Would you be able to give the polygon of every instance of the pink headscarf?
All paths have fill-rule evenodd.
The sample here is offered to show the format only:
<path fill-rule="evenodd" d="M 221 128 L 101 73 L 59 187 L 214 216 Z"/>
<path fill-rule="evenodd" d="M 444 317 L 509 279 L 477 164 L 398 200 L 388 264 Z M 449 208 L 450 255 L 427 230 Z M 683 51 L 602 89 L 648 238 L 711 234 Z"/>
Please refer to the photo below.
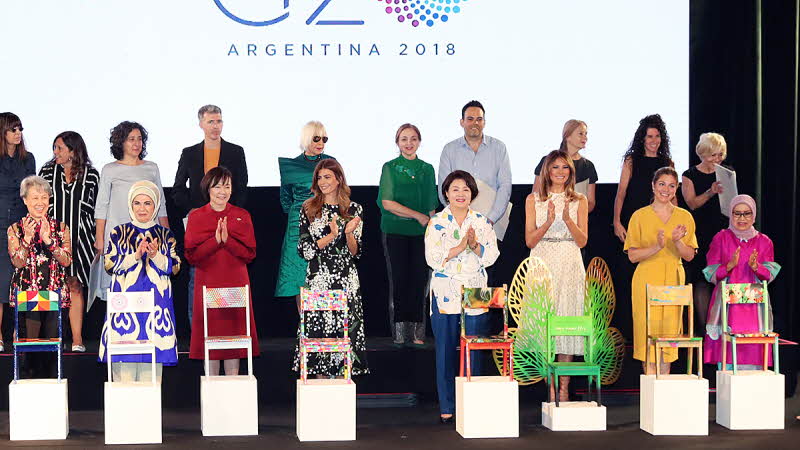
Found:
<path fill-rule="evenodd" d="M 730 212 L 729 219 L 729 228 L 736 236 L 739 240 L 749 240 L 758 235 L 758 231 L 752 226 L 746 230 L 738 230 L 734 224 L 734 216 L 733 211 L 736 206 L 743 203 L 749 207 L 753 214 L 753 221 L 756 217 L 756 204 L 753 198 L 748 195 L 741 194 L 743 195 L 738 195 L 731 200 L 729 211 Z"/>

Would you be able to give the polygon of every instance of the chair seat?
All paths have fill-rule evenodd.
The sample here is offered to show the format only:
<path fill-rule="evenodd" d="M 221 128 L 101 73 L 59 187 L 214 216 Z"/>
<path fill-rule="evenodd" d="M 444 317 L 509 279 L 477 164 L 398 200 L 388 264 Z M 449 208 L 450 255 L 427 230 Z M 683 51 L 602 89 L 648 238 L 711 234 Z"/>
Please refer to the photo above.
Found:
<path fill-rule="evenodd" d="M 205 343 L 223 343 L 227 342 L 234 343 L 239 343 L 250 342 L 251 338 L 246 335 L 238 335 L 236 336 L 210 336 L 205 338 Z"/>
<path fill-rule="evenodd" d="M 649 336 L 649 339 L 653 340 L 657 342 L 702 342 L 703 338 L 701 337 L 685 335 L 660 335 L 658 336 Z"/>
<path fill-rule="evenodd" d="M 152 341 L 148 340 L 121 340 L 119 341 L 113 341 L 108 344 L 108 347 L 117 348 L 115 347 L 121 346 L 144 345 L 153 345 Z"/>
<path fill-rule="evenodd" d="M 346 352 L 351 350 L 351 344 L 350 339 L 340 338 L 300 338 L 300 347 L 309 352 Z"/>
<path fill-rule="evenodd" d="M 600 365 L 584 362 L 552 362 L 548 364 L 549 370 L 558 375 L 595 375 L 599 376 L 600 372 Z"/>
<path fill-rule="evenodd" d="M 461 339 L 467 341 L 471 344 L 476 343 L 513 343 L 515 339 L 500 335 L 494 336 L 462 336 Z"/>
<path fill-rule="evenodd" d="M 730 334 L 726 333 L 727 334 L 739 338 L 774 338 L 779 336 L 779 334 L 774 332 L 753 332 L 749 333 L 734 333 Z"/>
<path fill-rule="evenodd" d="M 13 341 L 13 345 L 16 346 L 51 345 L 57 345 L 61 343 L 61 338 L 45 338 L 41 339 L 33 338 L 21 338 Z"/>

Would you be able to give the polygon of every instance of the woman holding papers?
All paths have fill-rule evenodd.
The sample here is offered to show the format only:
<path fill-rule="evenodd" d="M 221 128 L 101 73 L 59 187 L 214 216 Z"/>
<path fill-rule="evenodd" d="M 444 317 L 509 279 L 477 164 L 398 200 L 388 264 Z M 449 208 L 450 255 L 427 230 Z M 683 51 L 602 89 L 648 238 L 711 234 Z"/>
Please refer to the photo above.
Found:
<path fill-rule="evenodd" d="M 724 137 L 716 133 L 704 133 L 700 137 L 696 147 L 696 152 L 701 160 L 700 164 L 691 167 L 682 174 L 682 182 L 681 186 L 683 197 L 695 221 L 697 229 L 696 233 L 699 253 L 704 254 L 708 249 L 709 244 L 716 233 L 727 226 L 727 219 L 721 212 L 718 195 L 724 191 L 720 183 L 716 180 L 715 167 L 723 162 L 727 155 L 727 147 Z M 686 264 L 687 282 L 693 284 L 695 323 L 699 335 L 703 333 L 712 287 L 706 280 L 703 274 L 705 259 L 697 258 L 691 262 Z"/>
<path fill-rule="evenodd" d="M 708 264 L 704 271 L 708 281 L 716 285 L 710 304 L 703 352 L 705 363 L 720 363 L 722 359 L 722 342 L 720 338 L 722 323 L 721 312 L 724 305 L 719 296 L 719 281 L 725 280 L 729 283 L 752 283 L 764 280 L 771 282 L 782 268 L 775 262 L 773 243 L 766 235 L 757 231 L 754 226 L 757 211 L 755 202 L 749 195 L 738 195 L 731 200 L 729 226 L 716 234 L 711 242 L 706 259 Z M 728 323 L 732 331 L 745 333 L 759 331 L 759 313 L 758 306 L 754 304 L 739 304 L 730 307 Z M 737 362 L 740 369 L 754 368 L 763 364 L 763 346 L 759 344 L 737 344 Z M 732 362 L 731 344 L 727 342 L 726 349 L 727 355 L 726 360 Z M 768 352 L 769 364 L 772 364 L 772 353 Z"/>
<path fill-rule="evenodd" d="M 580 120 L 570 119 L 564 125 L 562 132 L 562 139 L 559 150 L 566 152 L 572 160 L 573 165 L 575 169 L 574 190 L 586 196 L 588 203 L 588 212 L 592 212 L 595 207 L 595 198 L 596 184 L 598 177 L 594 164 L 579 153 L 586 145 L 588 138 L 588 131 L 586 123 Z M 542 181 L 541 171 L 547 156 L 544 156 L 535 169 L 535 179 L 532 193 L 538 192 Z"/>
<path fill-rule="evenodd" d="M 585 314 L 583 310 L 585 291 L 585 272 L 580 250 L 586 245 L 588 238 L 588 199 L 582 194 L 575 192 L 575 169 L 572 158 L 567 152 L 556 150 L 545 156 L 538 191 L 527 196 L 526 203 L 526 214 L 525 233 L 526 245 L 531 249 L 530 256 L 541 258 L 547 265 L 553 275 L 553 291 L 557 316 L 576 316 Z M 574 355 L 584 355 L 583 338 L 578 337 L 558 336 L 555 343 L 559 362 L 571 362 Z M 561 377 L 559 393 L 560 401 L 568 401 L 569 377 Z M 555 393 L 551 384 L 550 401 L 554 401 Z"/>

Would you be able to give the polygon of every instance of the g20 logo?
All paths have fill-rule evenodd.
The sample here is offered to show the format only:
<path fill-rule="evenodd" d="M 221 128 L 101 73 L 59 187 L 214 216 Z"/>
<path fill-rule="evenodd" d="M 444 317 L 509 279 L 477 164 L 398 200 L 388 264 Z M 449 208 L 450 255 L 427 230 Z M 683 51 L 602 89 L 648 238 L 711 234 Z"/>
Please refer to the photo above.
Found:
<path fill-rule="evenodd" d="M 264 20 L 260 19 L 256 20 L 246 19 L 234 14 L 223 5 L 223 0 L 214 0 L 215 4 L 227 17 L 241 24 L 256 27 L 261 27 L 270 26 L 281 22 L 289 17 L 289 0 L 283 0 L 283 7 L 284 13 L 276 17 Z M 306 19 L 306 25 L 364 25 L 364 20 L 317 20 L 326 8 L 333 0 L 322 0 L 320 4 L 310 16 Z"/>
<path fill-rule="evenodd" d="M 396 16 L 397 22 L 406 23 L 414 27 L 424 26 L 431 27 L 438 23 L 446 23 L 454 16 L 460 14 L 468 0 L 373 0 L 372 3 L 383 9 L 387 15 Z M 222 0 L 213 0 L 218 8 L 229 18 L 241 24 L 256 27 L 262 27 L 274 25 L 287 19 L 290 13 L 289 8 L 290 0 L 283 0 L 283 13 L 276 17 L 265 19 L 247 19 L 234 14 L 224 6 Z M 321 0 L 319 5 L 305 21 L 306 25 L 364 25 L 364 20 L 334 20 L 318 19 L 324 11 L 333 0 Z M 230 3 L 236 0 L 223 0 Z M 275 3 L 281 0 L 270 0 Z"/>

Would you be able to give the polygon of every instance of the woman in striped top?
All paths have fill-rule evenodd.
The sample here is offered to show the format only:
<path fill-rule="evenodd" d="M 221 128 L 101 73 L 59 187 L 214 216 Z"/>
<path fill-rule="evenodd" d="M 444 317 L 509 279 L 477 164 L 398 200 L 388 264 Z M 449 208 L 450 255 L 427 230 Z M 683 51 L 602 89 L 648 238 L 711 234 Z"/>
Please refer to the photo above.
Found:
<path fill-rule="evenodd" d="M 75 131 L 64 131 L 56 137 L 53 144 L 53 159 L 44 165 L 39 173 L 51 186 L 53 193 L 48 214 L 59 222 L 66 224 L 71 233 L 73 264 L 67 268 L 67 284 L 70 292 L 71 304 L 69 313 L 72 335 L 72 351 L 81 352 L 86 351 L 82 339 L 84 296 L 83 290 L 88 283 L 88 274 L 94 255 L 95 225 L 94 212 L 99 180 L 99 173 L 91 164 L 83 138 Z"/>

